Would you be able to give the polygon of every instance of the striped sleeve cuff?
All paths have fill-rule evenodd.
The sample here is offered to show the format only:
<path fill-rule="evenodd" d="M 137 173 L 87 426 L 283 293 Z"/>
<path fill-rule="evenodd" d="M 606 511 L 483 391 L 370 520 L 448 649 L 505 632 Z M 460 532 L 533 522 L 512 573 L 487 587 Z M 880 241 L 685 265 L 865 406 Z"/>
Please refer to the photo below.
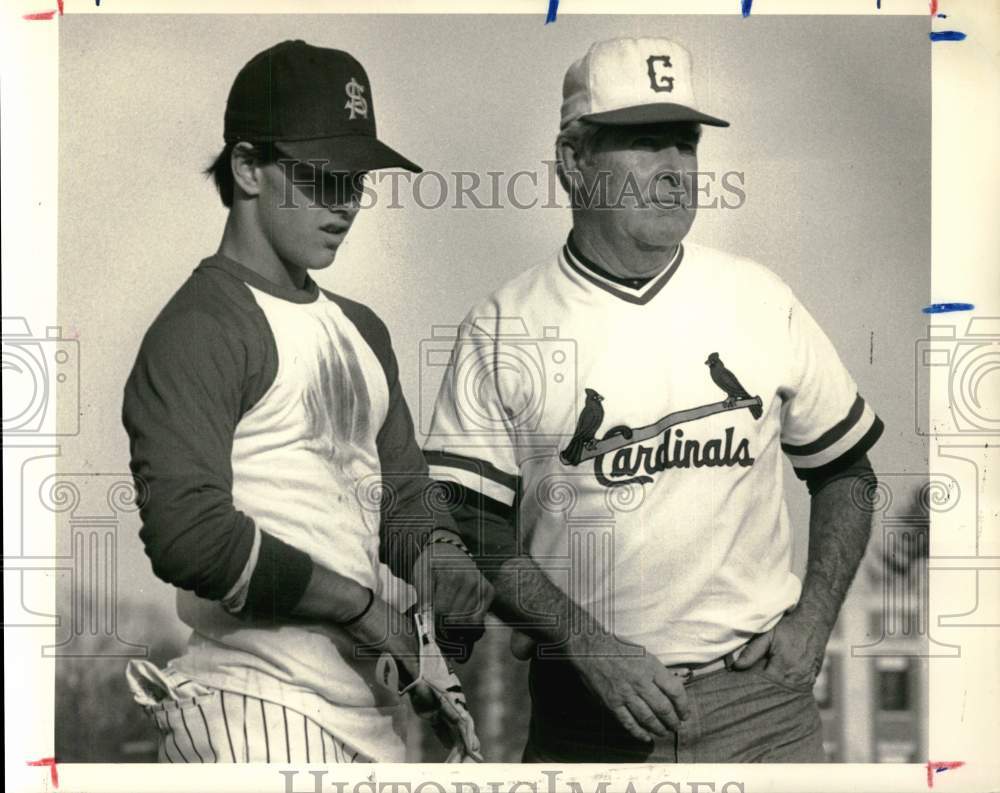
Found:
<path fill-rule="evenodd" d="M 430 476 L 435 479 L 457 482 L 464 487 L 509 507 L 514 503 L 518 491 L 519 479 L 517 475 L 506 473 L 489 462 L 451 452 L 425 451 Z"/>
<path fill-rule="evenodd" d="M 223 607 L 232 614 L 237 614 L 242 611 L 246 604 L 247 594 L 249 590 L 250 582 L 258 561 L 261 543 L 261 532 L 258 526 L 254 525 L 254 539 L 250 554 L 239 578 L 222 600 Z"/>
<path fill-rule="evenodd" d="M 813 441 L 803 445 L 781 444 L 799 479 L 816 479 L 830 476 L 852 465 L 873 447 L 883 432 L 884 424 L 859 394 L 846 417 Z"/>

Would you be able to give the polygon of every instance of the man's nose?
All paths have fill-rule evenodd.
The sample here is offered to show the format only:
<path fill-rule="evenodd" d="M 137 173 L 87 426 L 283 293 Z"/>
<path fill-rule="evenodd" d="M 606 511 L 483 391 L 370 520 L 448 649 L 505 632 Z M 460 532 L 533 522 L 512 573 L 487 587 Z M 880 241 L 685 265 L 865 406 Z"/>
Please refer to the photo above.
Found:
<path fill-rule="evenodd" d="M 672 143 L 665 145 L 658 150 L 658 160 L 660 165 L 663 170 L 672 171 L 680 171 L 683 160 L 678 145 Z"/>
<path fill-rule="evenodd" d="M 335 191 L 330 191 L 323 205 L 332 213 L 345 216 L 349 219 L 353 219 L 361 209 L 361 200 L 363 195 L 360 190 L 355 191 L 348 189 L 344 190 L 342 186 Z"/>

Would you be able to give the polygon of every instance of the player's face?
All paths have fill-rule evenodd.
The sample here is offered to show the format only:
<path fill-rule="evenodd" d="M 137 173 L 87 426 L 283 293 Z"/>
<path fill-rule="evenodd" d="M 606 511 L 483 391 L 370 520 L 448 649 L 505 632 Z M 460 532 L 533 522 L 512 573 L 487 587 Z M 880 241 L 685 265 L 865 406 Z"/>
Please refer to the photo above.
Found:
<path fill-rule="evenodd" d="M 258 213 L 262 230 L 280 259 L 287 264 L 304 269 L 322 269 L 332 263 L 359 209 L 360 188 L 365 174 L 349 173 L 334 175 L 306 163 L 285 161 L 262 166 Z"/>
<path fill-rule="evenodd" d="M 644 248 L 670 247 L 680 243 L 692 226 L 696 212 L 695 175 L 697 171 L 697 148 L 700 129 L 696 124 L 658 124 L 633 126 L 605 127 L 595 140 L 589 164 L 597 173 L 606 172 L 609 209 L 598 211 L 592 218 L 612 237 L 628 237 Z"/>

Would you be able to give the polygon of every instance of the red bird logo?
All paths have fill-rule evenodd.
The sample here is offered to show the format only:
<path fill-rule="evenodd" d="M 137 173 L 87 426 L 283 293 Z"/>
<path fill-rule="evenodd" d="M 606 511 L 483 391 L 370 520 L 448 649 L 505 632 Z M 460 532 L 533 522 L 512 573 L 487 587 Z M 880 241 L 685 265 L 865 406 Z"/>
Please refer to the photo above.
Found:
<path fill-rule="evenodd" d="M 574 434 L 566 449 L 561 452 L 560 457 L 563 462 L 568 465 L 574 465 L 578 463 L 584 449 L 592 449 L 596 444 L 596 434 L 604 419 L 604 409 L 601 403 L 604 398 L 601 394 L 590 388 L 586 388 L 586 402 L 578 420 Z"/>
<path fill-rule="evenodd" d="M 730 405 L 738 400 L 753 399 L 732 372 L 725 367 L 717 352 L 712 352 L 704 363 L 709 366 L 710 375 L 714 383 L 727 394 L 726 403 Z M 762 408 L 760 404 L 748 406 L 750 412 L 754 419 L 760 419 L 762 415 Z"/>

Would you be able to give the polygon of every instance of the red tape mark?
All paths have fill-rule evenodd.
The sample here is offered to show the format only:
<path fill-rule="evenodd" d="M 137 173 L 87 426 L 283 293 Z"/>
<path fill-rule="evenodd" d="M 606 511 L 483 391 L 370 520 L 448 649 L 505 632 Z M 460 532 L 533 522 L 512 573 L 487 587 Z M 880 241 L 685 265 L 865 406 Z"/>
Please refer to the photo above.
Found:
<path fill-rule="evenodd" d="M 930 14 L 933 16 L 937 14 L 938 0 L 930 0 Z"/>
<path fill-rule="evenodd" d="M 934 784 L 934 776 L 939 773 L 958 768 L 966 764 L 962 761 L 953 761 L 951 762 L 929 762 L 926 764 L 927 774 L 927 784 L 929 788 L 933 788 Z"/>
<path fill-rule="evenodd" d="M 35 761 L 28 761 L 26 765 L 34 767 L 42 767 L 47 766 L 50 768 L 51 780 L 54 787 L 58 789 L 58 776 L 56 758 L 54 757 L 48 757 Z"/>
<path fill-rule="evenodd" d="M 31 13 L 23 15 L 24 19 L 31 21 L 50 20 L 54 17 L 57 12 L 59 16 L 62 16 L 64 12 L 64 0 L 57 0 L 57 10 L 53 10 L 42 12 Z"/>

